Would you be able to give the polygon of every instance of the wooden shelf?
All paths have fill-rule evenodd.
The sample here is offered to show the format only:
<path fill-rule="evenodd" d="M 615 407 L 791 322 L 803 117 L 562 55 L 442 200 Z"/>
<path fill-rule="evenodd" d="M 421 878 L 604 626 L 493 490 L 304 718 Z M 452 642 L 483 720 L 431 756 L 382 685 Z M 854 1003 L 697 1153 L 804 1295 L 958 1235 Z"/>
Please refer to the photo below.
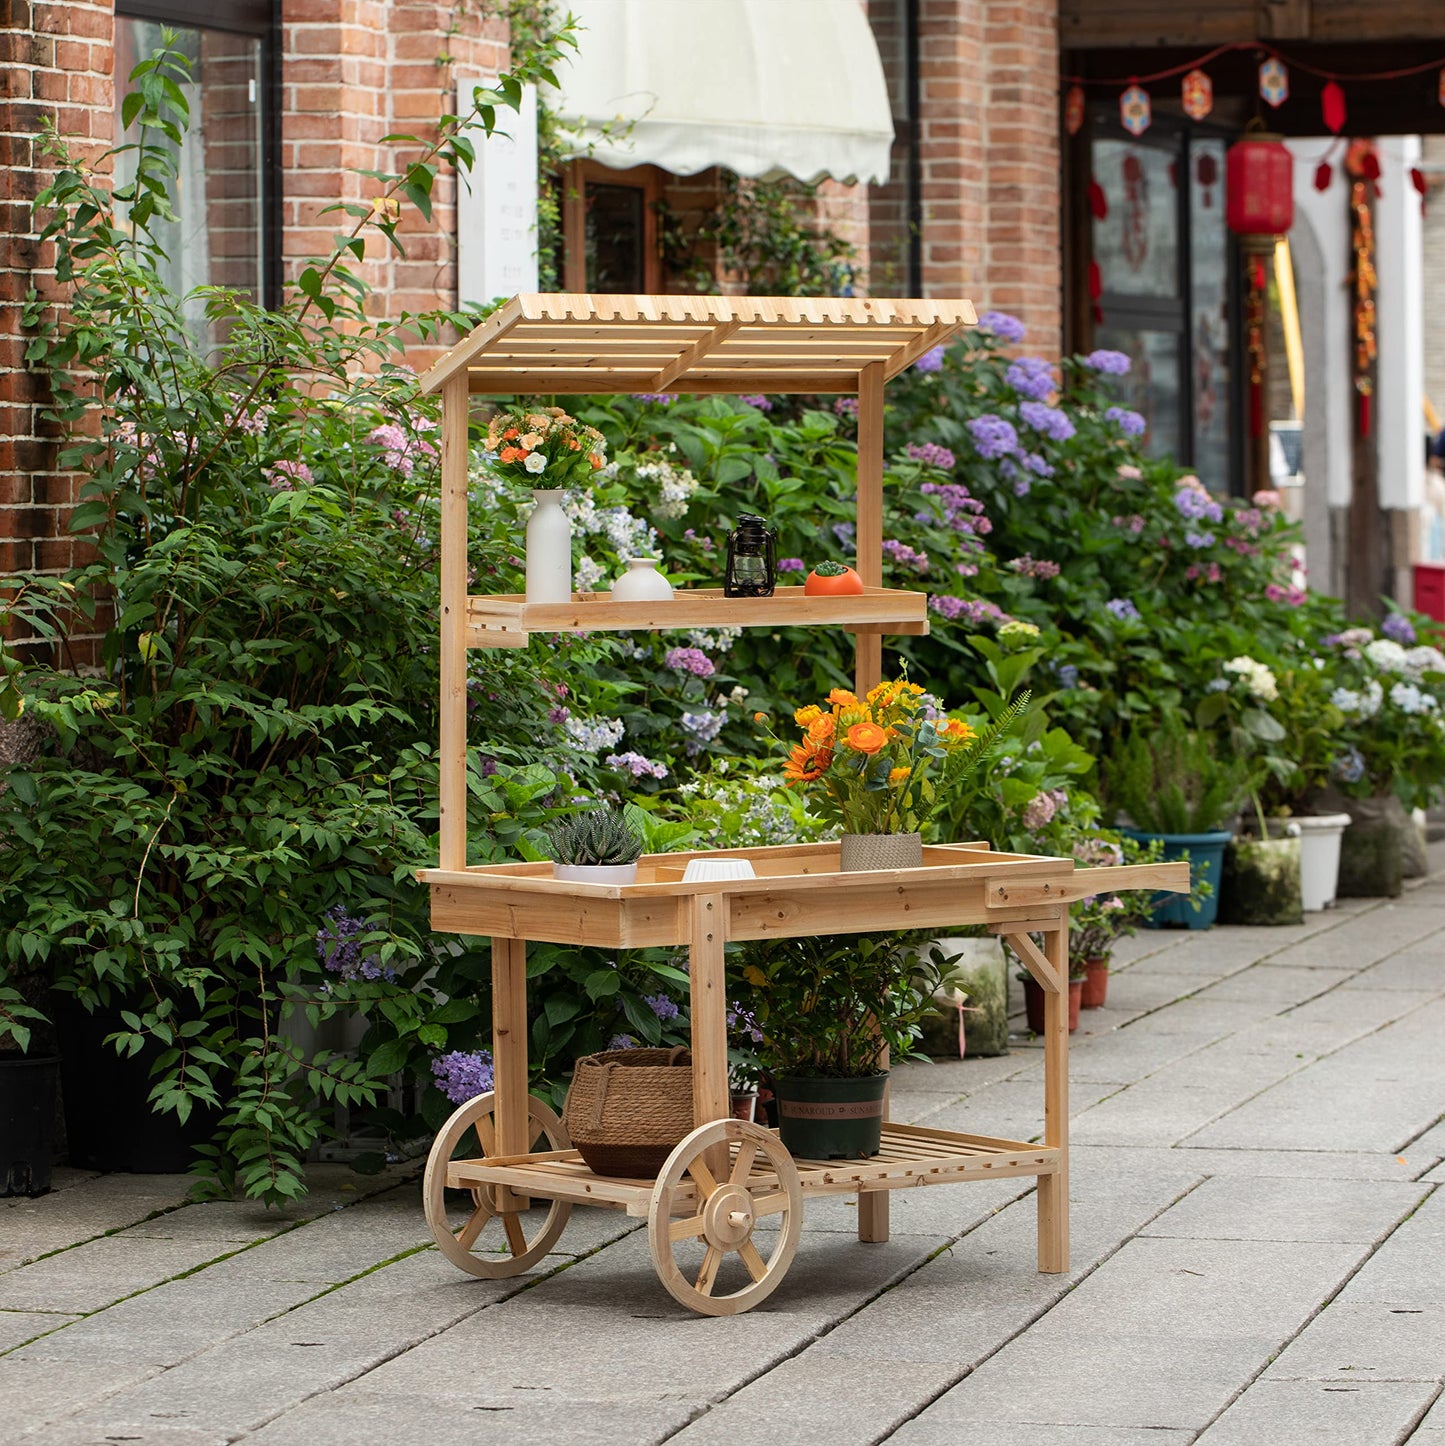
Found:
<path fill-rule="evenodd" d="M 885 1122 L 880 1154 L 857 1160 L 813 1160 L 794 1158 L 804 1195 L 852 1193 L 860 1187 L 890 1189 L 974 1179 L 1051 1174 L 1058 1170 L 1061 1152 L 1056 1148 L 1007 1139 L 945 1131 Z M 593 1174 L 575 1149 L 514 1157 L 454 1161 L 447 1169 L 448 1188 L 467 1189 L 483 1185 L 506 1185 L 520 1195 L 620 1208 L 634 1216 L 647 1217 L 654 1184 L 653 1180 L 606 1177 Z M 749 1189 L 756 1193 L 776 1185 L 776 1176 L 761 1157 L 748 1178 Z M 690 1203 L 696 1194 L 690 1179 L 685 1179 L 676 1193 L 676 1204 Z"/>
<path fill-rule="evenodd" d="M 727 598 L 720 589 L 680 589 L 667 601 L 616 602 L 607 592 L 574 593 L 571 603 L 528 603 L 522 594 L 467 596 L 465 614 L 466 643 L 469 648 L 524 647 L 532 633 L 692 629 L 730 627 L 836 626 L 862 633 L 927 635 L 929 628 L 926 593 L 870 586 L 861 594 L 846 596 L 807 596 L 801 586 L 779 587 L 770 598 Z"/>

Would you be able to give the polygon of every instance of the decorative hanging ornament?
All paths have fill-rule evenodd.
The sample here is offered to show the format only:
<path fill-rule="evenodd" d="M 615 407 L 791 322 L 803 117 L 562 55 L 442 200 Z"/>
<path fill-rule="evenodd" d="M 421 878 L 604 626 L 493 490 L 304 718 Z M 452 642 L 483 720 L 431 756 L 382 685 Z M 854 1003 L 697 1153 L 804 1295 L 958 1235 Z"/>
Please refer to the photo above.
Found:
<path fill-rule="evenodd" d="M 1268 58 L 1260 64 L 1258 73 L 1260 97 L 1273 108 L 1279 108 L 1289 97 L 1289 83 L 1287 70 L 1281 61 L 1275 58 Z"/>
<path fill-rule="evenodd" d="M 1067 135 L 1074 136 L 1079 132 L 1083 125 L 1085 110 L 1085 95 L 1082 85 L 1074 84 L 1069 89 L 1066 96 L 1064 118 Z"/>
<path fill-rule="evenodd" d="M 1213 199 L 1213 189 L 1218 180 L 1218 163 L 1214 155 L 1208 151 L 1201 151 L 1196 161 L 1196 180 L 1202 194 L 1202 205 L 1204 209 L 1212 209 Z"/>
<path fill-rule="evenodd" d="M 1321 161 L 1315 171 L 1313 184 L 1315 189 L 1320 192 L 1328 190 L 1332 182 L 1332 167 L 1328 161 Z"/>
<path fill-rule="evenodd" d="M 1329 80 L 1321 91 L 1321 106 L 1323 123 L 1330 132 L 1337 135 L 1344 129 L 1347 117 L 1345 93 L 1335 80 Z"/>
<path fill-rule="evenodd" d="M 1272 238 L 1289 232 L 1293 221 L 1293 162 L 1291 154 L 1280 137 L 1262 132 L 1250 132 L 1229 148 L 1226 158 L 1226 221 L 1231 231 L 1244 238 Z"/>
<path fill-rule="evenodd" d="M 1090 212 L 1095 220 L 1102 221 L 1108 217 L 1108 203 L 1106 194 L 1103 188 L 1096 179 L 1091 179 L 1088 188 L 1088 199 Z"/>
<path fill-rule="evenodd" d="M 1131 84 L 1120 96 L 1120 116 L 1122 126 L 1128 133 L 1137 138 L 1148 129 L 1152 119 L 1152 109 L 1149 95 L 1139 84 Z"/>
<path fill-rule="evenodd" d="M 1213 107 L 1213 90 L 1212 81 L 1208 74 L 1201 69 L 1196 68 L 1185 74 L 1182 84 L 1182 106 L 1185 113 L 1192 121 L 1203 121 L 1211 114 Z"/>
<path fill-rule="evenodd" d="M 1409 174 L 1411 183 L 1421 198 L 1421 211 L 1422 215 L 1426 214 L 1427 206 L 1428 187 L 1426 179 L 1420 167 L 1411 167 Z"/>

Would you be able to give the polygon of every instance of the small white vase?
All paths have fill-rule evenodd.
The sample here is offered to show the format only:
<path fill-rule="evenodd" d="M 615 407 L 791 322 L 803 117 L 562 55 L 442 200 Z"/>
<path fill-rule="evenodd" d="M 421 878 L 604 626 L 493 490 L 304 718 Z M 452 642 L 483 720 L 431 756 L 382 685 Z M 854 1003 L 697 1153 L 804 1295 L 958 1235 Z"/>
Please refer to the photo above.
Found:
<path fill-rule="evenodd" d="M 562 489 L 533 489 L 534 509 L 526 527 L 526 602 L 531 603 L 566 603 L 572 600 L 571 522 L 561 504 Z"/>
<path fill-rule="evenodd" d="M 1335 900 L 1339 869 L 1343 832 L 1350 822 L 1349 813 L 1299 816 L 1295 821 L 1300 830 L 1302 904 L 1305 911 L 1320 911 L 1330 906 Z"/>
<path fill-rule="evenodd" d="M 674 591 L 670 583 L 657 569 L 659 559 L 655 557 L 638 557 L 628 560 L 626 572 L 611 583 L 612 599 L 620 601 L 664 601 L 673 599 Z"/>

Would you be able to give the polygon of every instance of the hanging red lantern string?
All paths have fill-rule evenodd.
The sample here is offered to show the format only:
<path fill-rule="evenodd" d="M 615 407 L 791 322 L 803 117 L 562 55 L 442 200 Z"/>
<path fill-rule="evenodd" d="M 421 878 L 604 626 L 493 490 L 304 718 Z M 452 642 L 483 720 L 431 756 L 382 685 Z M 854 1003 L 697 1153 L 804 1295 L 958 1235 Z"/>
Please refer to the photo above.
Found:
<path fill-rule="evenodd" d="M 1343 130 L 1346 123 L 1347 113 L 1344 91 L 1336 81 L 1330 80 L 1324 86 L 1321 93 L 1321 103 L 1322 119 L 1325 126 L 1331 133 L 1337 135 Z"/>

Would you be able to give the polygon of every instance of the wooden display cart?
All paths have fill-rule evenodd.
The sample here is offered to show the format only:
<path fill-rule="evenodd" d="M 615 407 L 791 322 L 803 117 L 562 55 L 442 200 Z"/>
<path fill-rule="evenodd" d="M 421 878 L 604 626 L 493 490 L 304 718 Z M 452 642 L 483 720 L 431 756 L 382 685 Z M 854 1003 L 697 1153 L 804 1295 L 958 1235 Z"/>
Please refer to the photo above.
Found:
<path fill-rule="evenodd" d="M 1038 1269 L 1060 1273 L 1068 1267 L 1067 1033 L 1068 905 L 1079 898 L 1129 887 L 1187 891 L 1188 863 L 1079 870 L 1072 860 L 1001 853 L 980 842 L 925 847 L 922 868 L 842 873 L 836 844 L 722 851 L 752 861 L 756 878 L 683 883 L 687 853 L 643 857 L 635 885 L 609 886 L 555 881 L 549 863 L 466 866 L 466 649 L 525 646 L 532 632 L 832 624 L 857 635 L 856 690 L 862 695 L 880 681 L 883 634 L 928 632 L 924 594 L 882 587 L 883 384 L 975 319 L 968 301 L 536 295 L 511 300 L 423 376 L 423 389 L 442 393 L 440 867 L 425 870 L 435 930 L 492 938 L 494 1090 L 459 1107 L 435 1139 L 423 1179 L 426 1214 L 439 1248 L 460 1268 L 485 1278 L 518 1275 L 554 1246 L 575 1202 L 610 1207 L 647 1219 L 652 1257 L 663 1286 L 680 1302 L 704 1314 L 736 1314 L 774 1291 L 796 1250 L 806 1195 L 856 1192 L 860 1240 L 886 1240 L 890 1189 L 1007 1176 L 1037 1176 Z M 662 393 L 844 393 L 858 396 L 857 566 L 867 590 L 859 597 L 804 597 L 801 588 L 781 588 L 769 599 L 727 599 L 715 590 L 679 591 L 670 602 L 619 603 L 604 594 L 574 594 L 571 604 L 530 605 L 520 596 L 467 596 L 467 433 L 471 395 Z M 795 1161 L 764 1126 L 729 1118 L 724 947 L 731 940 L 958 926 L 978 923 L 1004 938 L 1045 992 L 1043 1144 L 886 1123 L 880 1155 L 858 1161 Z M 657 1180 L 602 1178 L 585 1167 L 552 1110 L 527 1092 L 526 940 L 614 948 L 689 947 L 695 1129 L 675 1149 Z M 466 1192 L 467 1208 L 454 1220 L 446 1192 Z M 481 1154 L 452 1158 L 474 1130 Z M 501 1221 L 496 1243 L 483 1238 L 492 1218 Z"/>

